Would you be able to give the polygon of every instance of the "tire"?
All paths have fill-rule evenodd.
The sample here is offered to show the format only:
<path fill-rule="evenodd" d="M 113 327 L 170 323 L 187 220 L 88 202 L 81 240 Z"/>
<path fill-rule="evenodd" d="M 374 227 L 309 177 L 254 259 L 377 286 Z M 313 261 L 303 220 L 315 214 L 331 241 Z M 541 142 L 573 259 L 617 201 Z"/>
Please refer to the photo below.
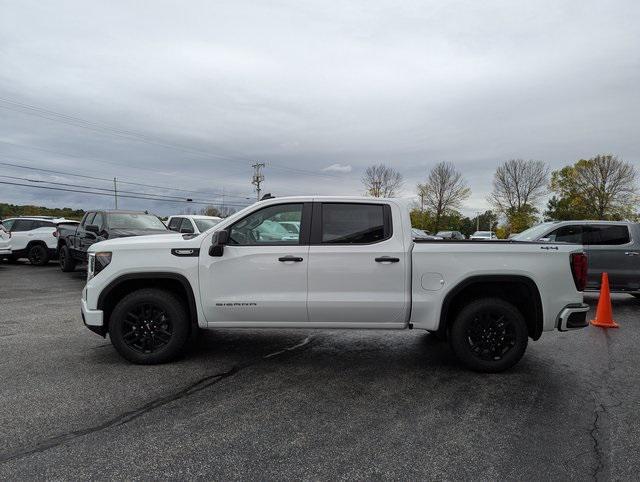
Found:
<path fill-rule="evenodd" d="M 76 264 L 67 246 L 63 245 L 59 251 L 58 259 L 60 267 L 63 272 L 71 272 L 75 270 Z"/>
<path fill-rule="evenodd" d="M 429 334 L 429 335 L 433 337 L 439 341 L 447 341 L 447 337 L 446 333 L 441 332 L 437 330 L 427 330 Z"/>
<path fill-rule="evenodd" d="M 28 251 L 27 257 L 31 265 L 38 266 L 42 266 L 46 265 L 49 261 L 49 255 L 48 250 L 45 246 L 39 245 L 33 245 Z"/>
<path fill-rule="evenodd" d="M 484 298 L 473 301 L 461 310 L 454 321 L 450 331 L 449 341 L 452 349 L 461 362 L 468 368 L 476 372 L 494 373 L 501 372 L 510 368 L 520 360 L 526 351 L 528 340 L 528 329 L 523 316 L 518 309 L 511 304 L 499 298 Z"/>
<path fill-rule="evenodd" d="M 165 363 L 174 359 L 183 353 L 185 346 L 190 334 L 190 322 L 183 302 L 171 292 L 159 289 L 142 289 L 131 293 L 118 302 L 110 317 L 109 324 L 109 331 L 111 342 L 120 355 L 132 363 L 148 365 Z"/>

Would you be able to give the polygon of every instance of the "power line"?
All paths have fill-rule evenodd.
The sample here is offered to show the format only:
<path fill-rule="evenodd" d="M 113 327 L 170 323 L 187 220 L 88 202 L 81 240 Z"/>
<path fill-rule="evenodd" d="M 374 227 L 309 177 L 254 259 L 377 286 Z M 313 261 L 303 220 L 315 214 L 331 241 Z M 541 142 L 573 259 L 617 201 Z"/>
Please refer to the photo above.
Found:
<path fill-rule="evenodd" d="M 39 168 L 0 161 L 0 165 L 4 165 L 17 168 L 38 171 L 82 178 L 103 181 L 111 183 L 112 179 L 79 174 L 56 170 L 51 169 Z M 193 194 L 197 194 L 198 191 L 180 189 L 176 188 L 171 188 L 164 186 L 155 185 L 126 181 L 121 180 L 123 179 L 118 179 L 119 183 L 124 184 L 161 189 L 172 190 Z M 232 195 L 226 193 L 220 193 L 212 191 L 209 191 L 209 193 L 220 197 L 223 194 L 227 197 L 230 197 L 242 199 L 246 199 L 248 196 Z M 208 192 L 202 192 L 205 194 Z"/>
<path fill-rule="evenodd" d="M 80 117 L 69 115 L 34 105 L 7 98 L 0 98 L 0 108 L 35 116 L 104 134 L 112 135 L 172 149 L 191 153 L 207 157 L 214 157 L 227 162 L 235 162 L 239 161 L 252 162 L 250 158 L 239 156 L 225 156 L 183 145 L 164 142 L 146 134 L 131 130 L 115 127 L 105 123 L 90 121 Z M 342 178 L 341 176 L 282 166 L 269 162 L 271 168 L 298 173 L 304 175 L 328 178 Z"/>
<path fill-rule="evenodd" d="M 43 186 L 37 186 L 29 184 L 16 183 L 5 181 L 0 181 L 0 184 L 18 186 L 32 188 L 52 190 L 57 191 L 72 192 L 95 195 L 107 196 L 111 197 L 113 193 L 108 193 L 88 191 L 70 189 L 57 187 Z M 119 195 L 120 197 L 125 198 L 149 200 L 161 202 L 179 203 L 198 204 L 202 204 L 207 205 L 212 203 L 208 203 L 193 201 L 189 201 L 185 200 L 181 201 L 174 201 L 163 199 L 158 199 L 146 197 L 127 195 Z M 250 204 L 225 203 L 235 207 L 245 207 Z"/>
<path fill-rule="evenodd" d="M 122 193 L 127 194 L 131 194 L 141 196 L 148 196 L 154 199 L 179 202 L 187 201 L 194 202 L 212 204 L 218 204 L 222 201 L 218 200 L 195 199 L 173 196 L 168 196 L 150 193 L 132 191 L 118 190 L 115 184 L 113 189 L 109 188 L 104 188 L 93 186 L 74 184 L 44 180 L 40 180 L 22 177 L 5 175 L 0 175 L 1 178 L 25 181 L 33 183 L 41 183 L 57 185 L 68 187 L 73 187 L 85 189 L 90 189 L 107 192 L 113 195 L 118 195 Z"/>

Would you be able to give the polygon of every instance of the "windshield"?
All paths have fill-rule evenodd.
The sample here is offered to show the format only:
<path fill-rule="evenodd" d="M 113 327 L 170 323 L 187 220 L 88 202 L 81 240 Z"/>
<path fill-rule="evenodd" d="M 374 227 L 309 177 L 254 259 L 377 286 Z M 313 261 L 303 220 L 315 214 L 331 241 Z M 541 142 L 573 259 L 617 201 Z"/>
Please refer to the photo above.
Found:
<path fill-rule="evenodd" d="M 221 221 L 217 219 L 193 219 L 197 227 L 200 232 L 204 232 L 216 225 Z"/>
<path fill-rule="evenodd" d="M 146 214 L 122 213 L 112 213 L 108 215 L 108 224 L 111 229 L 129 229 L 152 230 L 165 230 L 167 229 L 160 219 L 155 216 Z"/>
<path fill-rule="evenodd" d="M 526 230 L 512 237 L 511 239 L 522 241 L 530 241 L 539 239 L 547 230 L 550 227 L 556 223 L 550 222 L 546 222 L 533 227 Z"/>
<path fill-rule="evenodd" d="M 492 233 L 488 231 L 478 231 L 474 233 L 474 236 L 485 237 L 490 237 Z"/>

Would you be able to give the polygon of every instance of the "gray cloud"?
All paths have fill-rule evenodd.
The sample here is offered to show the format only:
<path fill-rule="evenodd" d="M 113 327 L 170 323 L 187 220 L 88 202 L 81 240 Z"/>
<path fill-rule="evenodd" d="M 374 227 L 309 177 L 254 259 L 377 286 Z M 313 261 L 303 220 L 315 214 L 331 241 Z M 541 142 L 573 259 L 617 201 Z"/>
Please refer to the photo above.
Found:
<path fill-rule="evenodd" d="M 464 172 L 474 192 L 466 211 L 484 208 L 494 166 L 511 157 L 543 159 L 555 167 L 601 152 L 611 152 L 635 163 L 639 160 L 640 86 L 640 5 L 635 1 L 605 2 L 374 2 L 205 2 L 13 2 L 0 0 L 0 97 L 101 124 L 93 130 L 81 122 L 62 123 L 59 117 L 0 108 L 0 159 L 20 164 L 196 191 L 202 198 L 244 204 L 252 195 L 250 163 L 267 162 L 265 190 L 278 194 L 359 194 L 361 173 L 368 164 L 384 162 L 400 170 L 405 178 L 405 196 L 409 196 L 431 166 L 442 160 L 453 162 Z M 110 198 L 0 185 L 0 201 L 94 208 L 109 204 Z M 170 213 L 186 205 L 127 199 L 124 206 Z M 57 176 L 56 181 L 109 187 L 108 182 Z M 0 165 L 0 175 L 23 176 L 27 171 Z M 112 127 L 137 133 L 144 137 L 115 135 Z M 177 195 L 173 192 L 129 186 L 131 190 Z"/>

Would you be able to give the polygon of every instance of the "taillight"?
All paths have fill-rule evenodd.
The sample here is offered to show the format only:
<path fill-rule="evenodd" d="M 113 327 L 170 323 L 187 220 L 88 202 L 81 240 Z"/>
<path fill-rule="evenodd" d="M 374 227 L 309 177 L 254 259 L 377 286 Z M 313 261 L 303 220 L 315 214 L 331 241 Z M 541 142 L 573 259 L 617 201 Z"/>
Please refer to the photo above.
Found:
<path fill-rule="evenodd" d="M 583 291 L 585 288 L 587 280 L 588 265 L 588 261 L 587 256 L 583 253 L 571 253 L 570 258 L 571 269 L 576 289 L 579 291 Z"/>

